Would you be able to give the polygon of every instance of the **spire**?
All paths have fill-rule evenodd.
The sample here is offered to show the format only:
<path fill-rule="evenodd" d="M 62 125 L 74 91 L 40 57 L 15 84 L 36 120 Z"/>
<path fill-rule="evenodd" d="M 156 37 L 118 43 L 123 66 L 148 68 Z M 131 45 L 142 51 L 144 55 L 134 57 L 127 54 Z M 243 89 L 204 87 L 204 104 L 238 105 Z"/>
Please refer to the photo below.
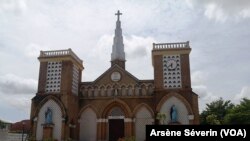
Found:
<path fill-rule="evenodd" d="M 121 25 L 120 19 L 120 15 L 122 15 L 119 10 L 118 11 L 115 15 L 117 15 L 116 27 L 115 31 L 115 35 L 113 39 L 113 44 L 112 48 L 111 59 L 112 65 L 115 64 L 121 65 L 121 67 L 125 68 L 125 56 L 123 40 Z"/>

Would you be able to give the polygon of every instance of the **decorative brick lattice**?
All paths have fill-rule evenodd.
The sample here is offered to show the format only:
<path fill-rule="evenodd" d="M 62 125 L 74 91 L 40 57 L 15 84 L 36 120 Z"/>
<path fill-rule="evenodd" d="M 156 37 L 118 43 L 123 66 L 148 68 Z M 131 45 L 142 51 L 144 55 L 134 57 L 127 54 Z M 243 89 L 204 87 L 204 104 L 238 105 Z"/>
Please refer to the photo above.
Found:
<path fill-rule="evenodd" d="M 180 88 L 182 87 L 181 72 L 181 62 L 180 55 L 164 55 L 163 58 L 163 83 L 165 88 Z"/>
<path fill-rule="evenodd" d="M 45 91 L 48 93 L 48 92 L 52 92 L 55 93 L 60 92 L 61 78 L 62 62 L 48 62 L 47 69 L 47 78 Z"/>
<path fill-rule="evenodd" d="M 72 93 L 77 95 L 78 93 L 79 78 L 79 70 L 76 65 L 73 65 L 73 70 L 72 85 Z"/>

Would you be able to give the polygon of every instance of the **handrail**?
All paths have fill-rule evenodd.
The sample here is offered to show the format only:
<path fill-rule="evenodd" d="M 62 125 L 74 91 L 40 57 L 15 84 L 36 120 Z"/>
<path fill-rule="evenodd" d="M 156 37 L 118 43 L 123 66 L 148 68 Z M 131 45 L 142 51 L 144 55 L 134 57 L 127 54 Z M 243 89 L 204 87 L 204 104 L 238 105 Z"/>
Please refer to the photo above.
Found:
<path fill-rule="evenodd" d="M 71 56 L 79 62 L 82 63 L 82 61 L 70 48 L 66 50 L 59 50 L 45 51 L 40 51 L 40 56 L 38 57 L 50 57 L 65 56 L 69 55 Z"/>
<path fill-rule="evenodd" d="M 190 46 L 189 45 L 189 41 L 185 42 L 181 42 L 175 43 L 156 43 L 158 44 L 154 43 L 153 44 L 153 50 L 169 49 L 173 49 L 184 48 L 189 48 Z"/>

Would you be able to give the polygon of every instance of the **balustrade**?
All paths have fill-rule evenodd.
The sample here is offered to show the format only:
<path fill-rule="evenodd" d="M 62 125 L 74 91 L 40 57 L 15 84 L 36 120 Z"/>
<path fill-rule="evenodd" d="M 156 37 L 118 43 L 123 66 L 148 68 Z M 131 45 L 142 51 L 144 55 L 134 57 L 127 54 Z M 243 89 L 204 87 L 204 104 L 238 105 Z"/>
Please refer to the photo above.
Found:
<path fill-rule="evenodd" d="M 38 57 L 51 57 L 64 56 L 68 56 L 68 55 L 73 57 L 75 59 L 80 63 L 82 63 L 82 60 L 70 49 L 66 50 L 59 50 L 45 51 L 40 51 L 40 56 Z"/>
<path fill-rule="evenodd" d="M 189 48 L 189 41 L 185 42 L 173 43 L 157 43 L 159 44 L 153 43 L 153 50 L 169 49 L 186 48 Z"/>

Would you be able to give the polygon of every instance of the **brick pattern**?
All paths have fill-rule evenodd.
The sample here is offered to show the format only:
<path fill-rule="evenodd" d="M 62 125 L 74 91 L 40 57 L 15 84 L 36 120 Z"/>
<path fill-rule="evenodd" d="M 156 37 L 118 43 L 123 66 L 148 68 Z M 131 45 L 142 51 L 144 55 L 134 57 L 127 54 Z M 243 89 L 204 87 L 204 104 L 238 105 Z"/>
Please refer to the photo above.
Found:
<path fill-rule="evenodd" d="M 79 80 L 79 70 L 75 64 L 73 66 L 73 70 L 72 85 L 72 93 L 76 95 L 78 94 L 78 90 Z"/>
<path fill-rule="evenodd" d="M 126 117 L 127 121 L 125 124 L 125 136 L 135 136 L 137 140 L 144 140 L 145 130 L 143 130 L 146 124 L 152 124 L 154 119 L 148 109 L 151 108 L 153 113 L 160 112 L 166 114 L 167 118 L 165 120 L 164 124 L 169 124 L 170 120 L 170 108 L 174 103 L 177 108 L 178 116 L 177 121 L 181 124 L 195 124 L 199 123 L 198 100 L 198 96 L 192 92 L 190 80 L 189 59 L 189 54 L 181 51 L 183 51 L 179 49 L 173 49 L 169 51 L 162 50 L 153 55 L 154 73 L 154 80 L 146 81 L 139 80 L 123 70 L 125 67 L 125 62 L 118 62 L 123 64 L 116 67 L 112 61 L 113 67 L 98 78 L 97 81 L 89 82 L 81 82 L 81 74 L 82 68 L 78 66 L 74 66 L 74 61 L 62 59 L 62 71 L 60 87 L 60 94 L 53 94 L 53 96 L 58 97 L 67 110 L 64 111 L 67 116 L 67 121 L 76 125 L 76 128 L 70 128 L 70 131 L 61 115 L 65 113 L 59 110 L 60 105 L 55 106 L 57 102 L 46 102 L 42 108 L 36 106 L 43 100 L 41 99 L 37 100 L 37 96 L 32 102 L 32 106 L 31 117 L 37 117 L 37 119 L 32 126 L 33 134 L 38 133 L 35 135 L 42 138 L 42 128 L 41 124 L 44 123 L 44 112 L 48 106 L 52 107 L 53 112 L 59 113 L 57 118 L 56 116 L 55 125 L 57 125 L 54 130 L 59 133 L 52 136 L 60 136 L 59 140 L 64 140 L 70 137 L 75 140 L 108 140 L 108 122 L 106 118 Z M 168 74 L 164 75 L 164 65 L 167 65 L 168 55 L 172 59 L 179 60 L 180 62 L 178 67 L 181 74 L 181 87 L 177 89 L 170 89 L 168 86 Z M 40 67 L 39 80 L 39 94 L 44 94 L 47 83 L 48 63 L 52 63 L 52 61 L 58 61 L 58 58 L 53 58 L 46 60 L 42 60 Z M 121 80 L 116 82 L 111 80 L 110 75 L 115 71 L 119 71 L 121 74 Z M 171 96 L 163 101 L 164 96 L 170 95 L 174 91 L 181 97 L 171 97 Z M 149 106 L 135 111 L 135 107 L 142 103 L 144 103 Z M 78 93 L 72 89 L 79 89 L 82 97 L 77 97 L 71 93 Z M 188 121 L 188 115 L 193 114 L 196 118 L 192 121 Z M 161 106 L 157 106 L 162 100 Z M 172 73 L 170 77 L 175 77 Z M 166 75 L 166 85 L 164 80 Z M 80 89 L 76 87 L 80 84 Z M 35 110 L 40 111 L 36 114 Z M 91 108 L 85 108 L 90 105 Z M 78 112 L 84 110 L 81 114 Z M 78 71 L 77 73 L 76 67 L 78 67 Z"/>
<path fill-rule="evenodd" d="M 60 92 L 61 78 L 62 62 L 48 62 L 47 69 L 47 78 L 45 91 L 48 93 L 49 92 Z"/>
<path fill-rule="evenodd" d="M 131 96 L 129 97 L 136 96 L 151 96 L 155 93 L 153 93 L 154 86 L 153 88 L 153 83 L 143 83 L 140 85 L 131 85 L 121 84 L 113 85 L 111 82 L 110 84 L 104 85 L 86 85 L 81 87 L 80 91 L 82 95 L 84 98 L 103 97 L 109 97 L 113 96 L 120 97 L 124 97 Z"/>
<path fill-rule="evenodd" d="M 38 85 L 38 93 L 44 93 L 45 92 L 46 84 L 47 79 L 46 81 L 47 71 L 47 62 L 40 62 L 39 76 Z"/>

